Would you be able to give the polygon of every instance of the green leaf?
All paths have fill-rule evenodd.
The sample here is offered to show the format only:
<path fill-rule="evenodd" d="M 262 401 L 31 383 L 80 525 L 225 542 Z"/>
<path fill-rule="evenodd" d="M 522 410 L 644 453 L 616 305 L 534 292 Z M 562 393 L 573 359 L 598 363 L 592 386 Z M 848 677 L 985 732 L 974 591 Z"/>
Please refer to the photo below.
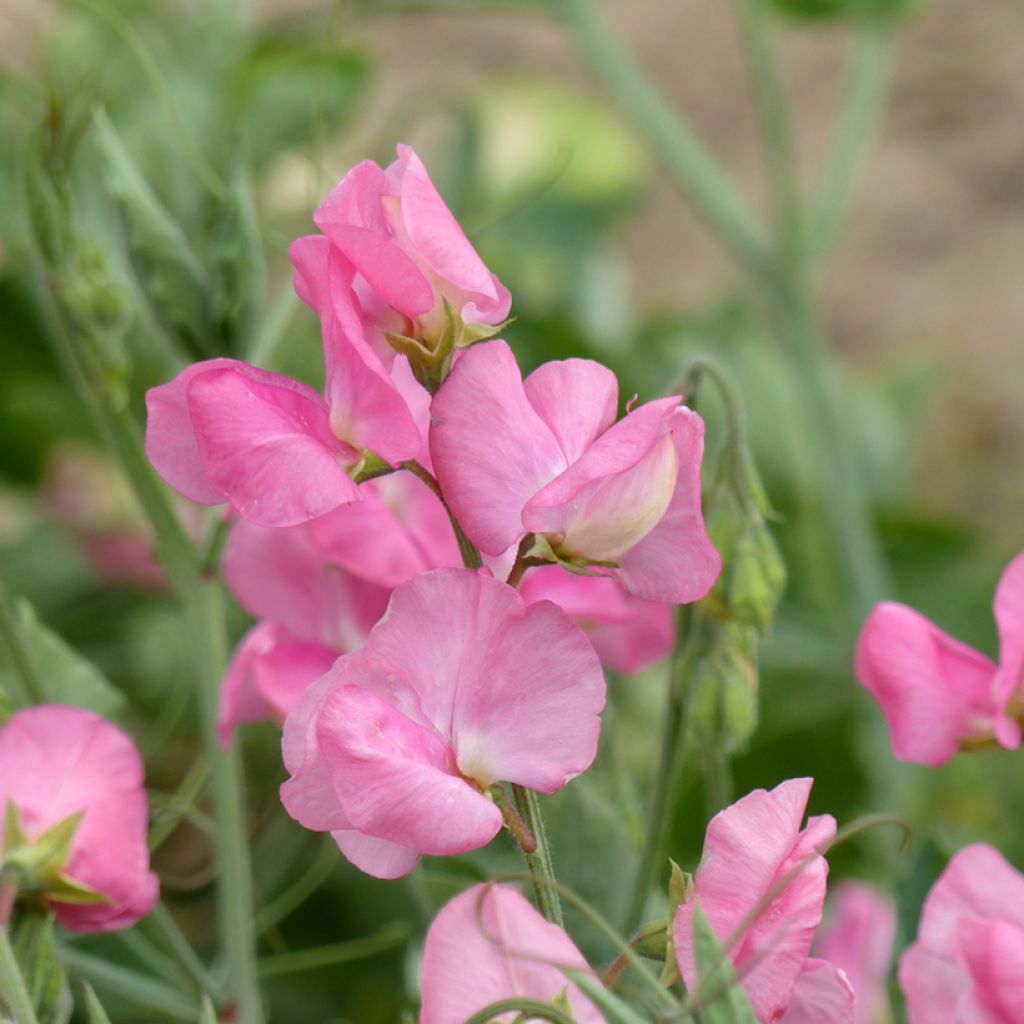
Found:
<path fill-rule="evenodd" d="M 894 18 L 907 15 L 922 7 L 924 0 L 771 0 L 772 5 L 781 12 L 790 16 L 811 20 L 824 20 L 834 18 Z"/>
<path fill-rule="evenodd" d="M 14 608 L 14 627 L 23 653 L 39 680 L 49 702 L 76 705 L 108 718 L 117 717 L 124 705 L 124 697 L 91 662 L 80 655 L 55 633 L 39 621 L 32 606 L 26 600 L 18 600 Z M 18 692 L 11 678 L 17 671 L 17 665 L 7 645 L 0 641 L 0 687 L 9 692 Z"/>
<path fill-rule="evenodd" d="M 5 836 L 3 849 L 4 859 L 12 850 L 29 845 L 21 823 L 20 813 L 12 800 L 8 797 L 5 813 Z"/>
<path fill-rule="evenodd" d="M 214 1005 L 208 994 L 203 993 L 198 1022 L 198 1024 L 219 1024 Z"/>
<path fill-rule="evenodd" d="M 577 969 L 562 967 L 563 972 L 602 1013 L 609 1024 L 647 1024 L 649 1023 L 619 997 L 604 987 L 593 975 Z"/>
<path fill-rule="evenodd" d="M 83 982 L 86 1006 L 87 1024 L 111 1024 L 110 1019 L 91 986 L 88 982 Z"/>
<path fill-rule="evenodd" d="M 208 353 L 211 317 L 208 299 L 208 275 L 192 248 L 184 231 L 159 200 L 138 169 L 106 114 L 100 109 L 94 116 L 94 131 L 105 165 L 108 187 L 121 206 L 126 224 L 128 248 L 143 290 L 150 300 L 155 315 L 166 318 L 169 328 L 180 336 L 193 351 Z"/>
<path fill-rule="evenodd" d="M 52 914 L 32 912 L 20 915 L 14 930 L 12 945 L 40 1023 L 47 1024 L 68 1020 L 73 1007 L 65 973 L 57 954 L 54 938 L 54 920 Z"/>
<path fill-rule="evenodd" d="M 699 999 L 701 1024 L 758 1024 L 748 999 L 737 981 L 734 968 L 698 904 L 694 905 L 693 918 L 694 949 L 698 979 L 697 992 Z"/>

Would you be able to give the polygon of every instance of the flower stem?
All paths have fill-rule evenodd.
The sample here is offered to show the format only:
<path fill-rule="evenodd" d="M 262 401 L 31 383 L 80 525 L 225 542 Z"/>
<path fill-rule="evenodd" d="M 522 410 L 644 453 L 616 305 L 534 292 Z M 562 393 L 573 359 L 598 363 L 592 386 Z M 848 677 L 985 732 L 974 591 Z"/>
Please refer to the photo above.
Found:
<path fill-rule="evenodd" d="M 25 649 L 18 631 L 17 620 L 5 588 L 0 581 L 0 633 L 6 646 L 15 670 L 11 677 L 16 691 L 10 695 L 16 705 L 45 703 L 47 699 L 45 687 L 28 653 Z"/>
<path fill-rule="evenodd" d="M 0 922 L 0 1004 L 5 1003 L 13 1017 L 14 1024 L 38 1024 L 33 1003 L 10 942 L 8 918 L 14 895 L 14 884 L 11 879 L 0 881 L 0 905 L 3 909 L 3 916 Z"/>
<path fill-rule="evenodd" d="M 510 787 L 513 805 L 528 832 L 534 839 L 535 849 L 532 853 L 523 848 L 524 857 L 533 881 L 536 902 L 543 916 L 549 921 L 561 927 L 564 923 L 558 888 L 550 855 L 550 850 L 537 796 L 533 791 L 513 783 Z"/>
<path fill-rule="evenodd" d="M 466 536 L 460 525 L 445 500 L 438 480 L 422 464 L 415 460 L 408 460 L 401 463 L 400 467 L 410 472 L 428 486 L 441 502 L 447 513 L 455 535 L 464 566 L 468 568 L 477 569 L 482 567 L 482 559 L 478 550 Z"/>

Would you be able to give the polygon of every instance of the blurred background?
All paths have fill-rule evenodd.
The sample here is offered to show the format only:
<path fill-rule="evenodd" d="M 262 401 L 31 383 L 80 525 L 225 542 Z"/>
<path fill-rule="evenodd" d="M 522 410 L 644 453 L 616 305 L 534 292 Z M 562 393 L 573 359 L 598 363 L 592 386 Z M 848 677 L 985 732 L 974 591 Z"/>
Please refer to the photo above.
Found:
<path fill-rule="evenodd" d="M 733 795 L 804 773 L 817 778 L 811 808 L 846 821 L 876 810 L 900 814 L 915 830 L 907 853 L 894 832 L 875 831 L 835 852 L 833 874 L 859 876 L 898 893 L 903 944 L 912 938 L 922 898 L 952 850 L 985 839 L 1024 867 L 1019 754 L 963 755 L 938 771 L 894 762 L 881 715 L 852 678 L 852 648 L 866 608 L 882 597 L 908 601 L 958 638 L 996 655 L 991 599 L 1000 572 L 1024 541 L 1024 361 L 1019 338 L 1024 316 L 1024 5 L 1018 0 L 606 0 L 602 3 L 255 0 L 2 0 L 0 23 L 0 568 L 9 599 L 29 601 L 39 621 L 68 644 L 55 664 L 89 672 L 94 706 L 125 723 L 143 748 L 157 817 L 196 759 L 190 661 L 179 610 L 151 553 L 145 523 L 68 370 L 68 347 L 93 369 L 93 399 L 142 424 L 142 394 L 193 359 L 228 354 L 320 384 L 316 318 L 293 297 L 286 251 L 330 186 L 357 160 L 391 161 L 397 141 L 413 144 L 484 259 L 512 291 L 516 321 L 506 332 L 523 365 L 580 354 L 608 363 L 643 401 L 665 392 L 694 354 L 711 355 L 736 379 L 790 580 L 748 689 L 760 722 L 737 728 Z M 271 907 L 297 877 L 324 883 L 318 898 L 263 920 L 266 958 L 371 934 L 386 922 L 407 923 L 410 939 L 358 964 L 276 961 L 265 976 L 276 1020 L 398 1021 L 414 1000 L 417 941 L 438 904 L 473 877 L 519 866 L 504 842 L 459 861 L 425 865 L 406 883 L 372 883 L 284 816 L 275 797 L 282 774 L 274 728 L 249 730 L 244 749 L 259 900 Z M 598 766 L 550 802 L 558 875 L 613 920 L 623 915 L 652 769 L 649 735 L 661 712 L 665 667 L 614 684 Z M 200 809 L 162 828 L 156 858 L 168 907 L 204 956 L 216 945 L 209 852 Z M 786 101 L 792 182 L 810 239 L 803 258 L 787 262 L 783 214 L 748 18 L 767 19 Z M 774 273 L 799 286 L 799 316 L 775 300 L 708 212 L 707 198 L 730 179 L 763 230 Z M 695 866 L 713 798 L 704 787 L 695 739 L 669 850 L 683 866 Z M 652 82 L 670 113 L 716 157 L 710 181 L 690 188 L 674 147 L 636 104 Z M 148 971 L 142 936 L 74 941 L 79 954 Z M 117 1004 L 118 985 L 93 974 L 116 1020 L 154 1019 Z M 571 918 L 580 946 L 599 960 L 610 951 Z M 720 421 L 713 399 L 705 408 L 712 448 Z M 200 532 L 206 519 L 182 508 L 185 525 Z M 235 608 L 233 637 L 247 625 Z"/>

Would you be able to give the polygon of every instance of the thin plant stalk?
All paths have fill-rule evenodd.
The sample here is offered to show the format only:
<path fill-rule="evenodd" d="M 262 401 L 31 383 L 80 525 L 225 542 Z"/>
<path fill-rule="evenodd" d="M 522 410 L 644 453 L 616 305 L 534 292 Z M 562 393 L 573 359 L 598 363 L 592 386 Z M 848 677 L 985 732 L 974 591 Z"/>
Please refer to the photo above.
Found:
<path fill-rule="evenodd" d="M 0 1005 L 5 1004 L 13 1017 L 13 1024 L 39 1024 L 32 1000 L 11 945 L 8 924 L 10 911 L 15 895 L 14 882 L 8 879 L 0 882 Z"/>
<path fill-rule="evenodd" d="M 9 694 L 16 705 L 37 704 L 46 702 L 47 698 L 44 684 L 23 645 L 18 630 L 16 617 L 5 587 L 0 581 L 0 634 L 6 647 L 15 671 L 12 675 L 14 693 Z"/>

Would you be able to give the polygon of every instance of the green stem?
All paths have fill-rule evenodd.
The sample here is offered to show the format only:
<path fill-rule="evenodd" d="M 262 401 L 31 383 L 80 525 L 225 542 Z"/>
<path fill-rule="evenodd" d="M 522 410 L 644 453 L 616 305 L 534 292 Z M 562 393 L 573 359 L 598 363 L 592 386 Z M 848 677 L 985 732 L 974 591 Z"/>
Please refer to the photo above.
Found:
<path fill-rule="evenodd" d="M 857 174 L 868 146 L 876 133 L 887 90 L 892 59 L 894 28 L 891 18 L 868 23 L 862 30 L 844 91 L 844 105 L 822 176 L 820 188 L 805 225 L 804 252 L 809 262 L 826 250 L 834 240 L 848 210 Z"/>
<path fill-rule="evenodd" d="M 164 903 L 160 901 L 155 906 L 146 920 L 158 931 L 165 945 L 200 992 L 212 992 L 215 987 L 208 971 L 181 930 L 173 916 Z"/>
<path fill-rule="evenodd" d="M 778 257 L 785 265 L 797 256 L 800 239 L 800 201 L 789 113 L 783 77 L 771 39 L 771 12 L 763 0 L 733 0 L 737 8 L 743 41 L 748 57 L 755 103 L 771 188 Z"/>
<path fill-rule="evenodd" d="M 444 498 L 442 490 L 437 480 L 422 464 L 415 460 L 408 460 L 400 464 L 400 468 L 409 471 L 428 486 L 441 502 L 447 513 L 456 538 L 464 566 L 468 568 L 477 569 L 482 567 L 482 559 L 478 550 L 465 534 Z"/>
<path fill-rule="evenodd" d="M 540 811 L 537 795 L 533 791 L 513 783 L 510 787 L 514 807 L 527 830 L 534 840 L 535 850 L 530 853 L 523 849 L 524 858 L 533 881 L 536 901 L 541 912 L 547 920 L 560 926 L 564 924 L 559 892 L 553 868 L 546 831 Z"/>
<path fill-rule="evenodd" d="M 775 271 L 759 225 L 747 207 L 729 173 L 709 151 L 694 129 L 676 114 L 647 79 L 600 18 L 596 0 L 561 0 L 565 19 L 574 32 L 579 45 L 615 94 L 635 125 L 647 135 L 684 191 L 692 197 L 699 212 L 746 268 L 761 280 L 774 280 Z"/>
<path fill-rule="evenodd" d="M 13 1018 L 14 1024 L 38 1024 L 33 1003 L 10 942 L 7 923 L 5 920 L 0 927 L 0 999 L 5 1002 Z"/>
<path fill-rule="evenodd" d="M 515 1021 L 530 1021 L 537 1020 L 546 1021 L 550 1024 L 573 1024 L 574 1018 L 550 1003 L 524 997 L 513 997 L 492 1003 L 467 1019 L 466 1024 L 487 1024 L 507 1014 L 516 1013 Z"/>
<path fill-rule="evenodd" d="M 411 931 L 405 922 L 393 922 L 383 927 L 376 933 L 367 937 L 316 948 L 281 954 L 263 959 L 259 963 L 260 974 L 266 977 L 292 973 L 367 958 L 389 950 L 405 943 Z"/>
<path fill-rule="evenodd" d="M 217 866 L 220 927 L 228 968 L 228 995 L 235 1003 L 237 1019 L 248 1024 L 261 1024 L 264 1018 L 256 961 L 256 940 L 253 909 L 252 871 L 239 748 L 237 741 L 225 752 L 220 751 L 217 730 L 217 694 L 227 655 L 223 595 L 219 581 L 199 578 L 194 584 L 186 602 L 197 647 L 197 695 L 204 750 L 211 766 L 214 813 L 217 824 L 215 840 Z"/>
<path fill-rule="evenodd" d="M 663 855 L 670 826 L 671 813 L 677 803 L 682 770 L 682 761 L 689 707 L 689 689 L 686 684 L 691 660 L 691 645 L 694 611 L 682 606 L 678 611 L 677 640 L 669 675 L 661 742 L 651 798 L 647 814 L 644 844 L 633 881 L 632 892 L 626 920 L 626 933 L 633 933 L 640 926 L 649 893 Z"/>
<path fill-rule="evenodd" d="M 5 588 L 0 581 L 0 635 L 2 635 L 15 670 L 12 677 L 16 691 L 10 695 L 16 706 L 45 703 L 47 699 L 44 684 L 23 645 L 19 634 L 16 617 Z"/>

